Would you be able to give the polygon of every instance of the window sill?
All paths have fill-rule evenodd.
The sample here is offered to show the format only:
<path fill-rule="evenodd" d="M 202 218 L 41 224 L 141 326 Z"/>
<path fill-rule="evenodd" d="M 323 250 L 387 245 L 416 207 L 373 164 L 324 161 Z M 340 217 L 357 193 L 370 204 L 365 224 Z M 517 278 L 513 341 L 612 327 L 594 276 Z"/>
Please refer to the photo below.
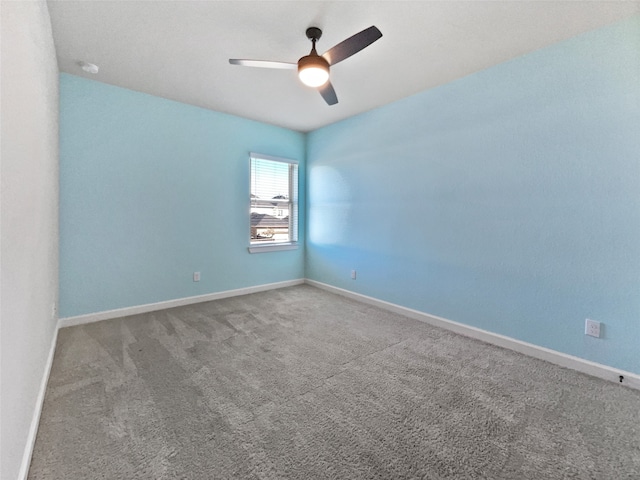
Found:
<path fill-rule="evenodd" d="M 266 244 L 260 244 L 250 245 L 248 249 L 250 253 L 263 253 L 275 251 L 295 250 L 299 248 L 297 243 L 268 243 Z"/>

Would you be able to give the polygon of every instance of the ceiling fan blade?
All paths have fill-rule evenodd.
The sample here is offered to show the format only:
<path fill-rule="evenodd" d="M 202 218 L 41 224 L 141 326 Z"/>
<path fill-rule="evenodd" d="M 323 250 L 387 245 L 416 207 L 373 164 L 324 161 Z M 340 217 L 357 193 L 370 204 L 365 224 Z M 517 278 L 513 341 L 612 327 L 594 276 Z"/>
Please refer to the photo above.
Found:
<path fill-rule="evenodd" d="M 323 85 L 317 88 L 319 92 L 328 105 L 333 105 L 338 103 L 338 99 L 335 91 L 330 81 L 328 81 Z"/>
<path fill-rule="evenodd" d="M 343 60 L 351 56 L 365 48 L 377 40 L 382 37 L 382 33 L 374 26 L 372 26 L 360 32 L 337 44 L 322 55 L 326 59 L 330 65 L 334 65 Z"/>
<path fill-rule="evenodd" d="M 229 63 L 235 65 L 254 67 L 266 68 L 285 69 L 297 69 L 297 64 L 293 63 L 270 61 L 257 60 L 237 59 L 229 59 Z"/>

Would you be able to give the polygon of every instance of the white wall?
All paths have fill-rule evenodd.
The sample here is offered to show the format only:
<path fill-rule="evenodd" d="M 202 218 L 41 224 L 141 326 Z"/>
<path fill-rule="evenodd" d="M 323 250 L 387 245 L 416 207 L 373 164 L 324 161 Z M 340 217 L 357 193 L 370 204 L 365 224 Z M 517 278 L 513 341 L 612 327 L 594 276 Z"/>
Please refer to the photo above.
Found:
<path fill-rule="evenodd" d="M 30 441 L 33 434 L 32 420 L 55 332 L 56 315 L 52 310 L 58 295 L 58 108 L 59 101 L 58 71 L 47 4 L 43 1 L 1 2 L 1 103 L 0 171 L 1 179 L 0 243 L 1 278 L 0 289 L 1 435 L 0 479 L 17 479 L 23 475 L 30 455 Z"/>

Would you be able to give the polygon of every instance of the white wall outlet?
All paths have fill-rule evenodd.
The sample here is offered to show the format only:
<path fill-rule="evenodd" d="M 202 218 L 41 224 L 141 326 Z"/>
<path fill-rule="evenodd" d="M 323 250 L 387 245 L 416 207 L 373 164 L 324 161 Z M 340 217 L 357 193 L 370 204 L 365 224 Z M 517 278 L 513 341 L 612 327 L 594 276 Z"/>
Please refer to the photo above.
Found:
<path fill-rule="evenodd" d="M 51 317 L 52 319 L 56 319 L 57 317 L 57 302 L 53 302 L 52 304 L 51 313 Z"/>
<path fill-rule="evenodd" d="M 199 282 L 201 277 L 200 272 L 194 272 L 193 275 L 193 281 L 195 282 Z"/>
<path fill-rule="evenodd" d="M 601 323 L 597 321 L 589 319 L 585 319 L 585 335 L 588 335 L 593 337 L 600 338 Z"/>
<path fill-rule="evenodd" d="M 356 270 L 351 270 L 351 279 L 355 280 L 357 276 L 357 274 Z"/>

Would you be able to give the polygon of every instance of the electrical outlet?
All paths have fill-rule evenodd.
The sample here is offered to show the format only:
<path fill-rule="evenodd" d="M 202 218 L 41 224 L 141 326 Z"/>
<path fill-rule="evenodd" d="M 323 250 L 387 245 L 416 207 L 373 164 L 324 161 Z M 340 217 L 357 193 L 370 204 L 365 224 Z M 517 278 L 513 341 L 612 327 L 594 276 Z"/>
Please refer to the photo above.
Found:
<path fill-rule="evenodd" d="M 199 282 L 200 280 L 200 272 L 194 272 L 193 275 L 193 281 L 195 282 Z"/>
<path fill-rule="evenodd" d="M 593 337 L 600 338 L 601 323 L 597 321 L 589 319 L 585 319 L 585 335 L 588 335 Z"/>
<path fill-rule="evenodd" d="M 351 270 L 351 279 L 355 280 L 357 276 L 357 274 L 356 270 Z"/>

